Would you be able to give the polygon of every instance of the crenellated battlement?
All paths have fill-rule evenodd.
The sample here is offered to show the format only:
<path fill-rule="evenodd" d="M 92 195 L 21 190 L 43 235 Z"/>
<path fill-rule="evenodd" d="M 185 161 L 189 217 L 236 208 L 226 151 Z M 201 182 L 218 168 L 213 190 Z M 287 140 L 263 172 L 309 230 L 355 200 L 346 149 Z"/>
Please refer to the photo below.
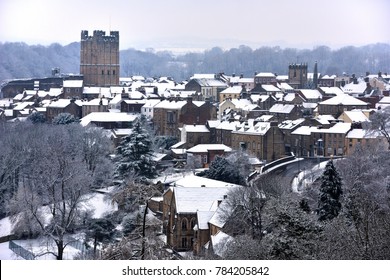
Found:
<path fill-rule="evenodd" d="M 106 32 L 101 30 L 97 30 L 93 31 L 93 35 L 91 36 L 89 36 L 89 32 L 86 30 L 82 30 L 81 33 L 81 41 L 94 41 L 92 40 L 99 41 L 106 41 L 119 42 L 119 31 L 110 31 L 110 35 L 106 35 Z"/>

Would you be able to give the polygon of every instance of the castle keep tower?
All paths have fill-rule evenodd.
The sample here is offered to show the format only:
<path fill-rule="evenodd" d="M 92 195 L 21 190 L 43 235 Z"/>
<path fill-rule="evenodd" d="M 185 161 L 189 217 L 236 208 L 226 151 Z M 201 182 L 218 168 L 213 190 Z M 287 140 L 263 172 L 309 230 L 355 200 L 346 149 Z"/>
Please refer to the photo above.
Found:
<path fill-rule="evenodd" d="M 302 89 L 306 87 L 308 81 L 307 74 L 307 70 L 308 66 L 304 63 L 305 64 L 290 64 L 289 66 L 289 70 L 288 74 L 289 84 L 295 89 Z"/>
<path fill-rule="evenodd" d="M 81 34 L 80 69 L 80 73 L 84 76 L 84 86 L 106 86 L 119 85 L 120 66 L 119 65 L 119 31 L 111 31 L 109 36 L 106 36 L 104 31 L 94 31 L 93 36 L 89 36 L 87 31 L 83 30 Z"/>

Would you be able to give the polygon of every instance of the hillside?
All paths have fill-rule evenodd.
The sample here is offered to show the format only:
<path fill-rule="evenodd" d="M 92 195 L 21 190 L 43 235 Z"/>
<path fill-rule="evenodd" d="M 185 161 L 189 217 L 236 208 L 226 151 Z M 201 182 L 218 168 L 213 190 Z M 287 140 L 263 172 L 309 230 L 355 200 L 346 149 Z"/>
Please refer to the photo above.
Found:
<path fill-rule="evenodd" d="M 271 72 L 286 75 L 289 63 L 308 63 L 309 71 L 313 71 L 314 62 L 317 61 L 320 74 L 340 74 L 344 72 L 351 74 L 364 75 L 367 71 L 374 73 L 381 71 L 385 73 L 390 71 L 390 44 L 376 44 L 359 47 L 348 46 L 337 50 L 333 50 L 326 46 L 319 46 L 312 49 L 301 49 L 273 47 L 262 47 L 255 49 L 245 46 L 241 46 L 227 50 L 217 47 L 198 53 L 189 53 L 182 55 L 175 55 L 169 52 L 142 51 L 133 49 L 122 50 L 120 54 L 121 68 L 121 76 L 139 75 L 150 76 L 170 76 L 177 80 L 187 79 L 195 73 L 211 73 L 224 72 L 228 74 L 242 74 L 247 77 L 253 76 L 255 72 Z M 60 67 L 62 73 L 79 73 L 80 43 L 76 42 L 65 46 L 56 43 L 49 46 L 33 45 L 28 45 L 24 43 L 0 43 L 0 82 L 6 79 L 50 76 L 52 67 Z"/>

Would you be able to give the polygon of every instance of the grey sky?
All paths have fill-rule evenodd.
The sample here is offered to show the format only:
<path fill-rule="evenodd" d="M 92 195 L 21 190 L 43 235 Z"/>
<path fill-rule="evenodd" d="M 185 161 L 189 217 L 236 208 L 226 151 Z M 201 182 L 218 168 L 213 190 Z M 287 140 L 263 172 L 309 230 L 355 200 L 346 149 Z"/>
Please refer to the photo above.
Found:
<path fill-rule="evenodd" d="M 82 1 L 78 0 L 0 0 L 0 42 L 8 42 L 23 41 L 29 44 L 39 44 L 48 45 L 55 42 L 66 44 L 80 40 L 80 30 L 118 30 L 120 34 L 120 48 L 162 48 L 166 47 L 209 48 L 213 46 L 236 47 L 242 43 L 255 48 L 264 45 L 277 45 L 293 47 L 311 47 L 324 44 L 337 48 L 347 45 L 361 45 L 380 42 L 390 43 L 390 0 L 235 0 L 107 0 Z"/>

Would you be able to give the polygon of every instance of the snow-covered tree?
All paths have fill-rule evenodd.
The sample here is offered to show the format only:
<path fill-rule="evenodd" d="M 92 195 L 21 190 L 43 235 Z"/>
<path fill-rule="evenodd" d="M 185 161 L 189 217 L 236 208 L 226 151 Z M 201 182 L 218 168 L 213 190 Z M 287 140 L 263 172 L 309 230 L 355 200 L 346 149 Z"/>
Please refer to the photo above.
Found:
<path fill-rule="evenodd" d="M 33 123 L 36 124 L 40 123 L 44 123 L 46 122 L 46 118 L 45 115 L 40 112 L 32 112 L 28 117 L 27 119 Z"/>
<path fill-rule="evenodd" d="M 73 114 L 67 113 L 61 113 L 52 119 L 52 124 L 61 125 L 71 124 L 72 123 L 79 122 L 79 119 L 72 115 Z"/>
<path fill-rule="evenodd" d="M 333 160 L 329 160 L 326 165 L 325 170 L 321 177 L 320 196 L 318 202 L 317 214 L 320 221 L 330 220 L 338 216 L 341 209 L 341 196 L 343 192 L 342 189 L 342 181 L 340 176 L 333 163 Z"/>
<path fill-rule="evenodd" d="M 66 237 L 82 225 L 82 218 L 85 211 L 84 202 L 90 199 L 91 188 L 99 187 L 96 178 L 97 172 L 90 169 L 84 157 L 86 149 L 82 146 L 85 129 L 76 123 L 65 126 L 51 126 L 47 125 L 35 126 L 27 122 L 10 129 L 9 134 L 6 138 L 15 139 L 11 142 L 6 141 L 8 148 L 15 152 L 20 158 L 16 163 L 18 167 L 17 181 L 14 186 L 15 192 L 9 194 L 8 205 L 16 234 L 24 233 L 26 229 L 32 233 L 55 243 L 57 250 L 51 250 L 45 253 L 53 254 L 58 260 L 63 259 L 64 250 L 71 240 Z M 13 167 L 4 172 L 4 183 L 8 182 L 14 172 Z M 105 150 L 100 148 L 98 157 L 108 157 L 109 147 Z M 94 142 L 99 142 L 101 135 L 95 137 Z M 97 165 L 102 161 L 97 160 Z M 18 143 L 14 147 L 13 143 Z"/>
<path fill-rule="evenodd" d="M 388 106 L 381 110 L 379 110 L 373 114 L 370 118 L 371 122 L 366 124 L 367 125 L 368 125 L 372 132 L 373 131 L 379 131 L 386 139 L 388 143 L 388 147 L 390 150 L 390 106 Z"/>
<path fill-rule="evenodd" d="M 86 235 L 86 239 L 88 240 L 92 240 L 93 244 L 93 255 L 95 259 L 96 257 L 97 246 L 99 242 L 103 242 L 111 240 L 111 239 L 115 233 L 115 226 L 112 222 L 111 220 L 104 218 L 100 218 L 96 219 L 91 219 L 88 224 Z"/>
<path fill-rule="evenodd" d="M 152 143 L 151 139 L 149 135 L 141 125 L 139 121 L 138 123 L 137 121 L 131 134 L 123 138 L 116 150 L 116 167 L 115 176 L 119 179 L 125 179 L 129 173 L 134 172 L 140 177 L 153 178 L 156 174 L 156 170 L 155 165 L 152 159 Z"/>
<path fill-rule="evenodd" d="M 207 178 L 218 180 L 235 184 L 246 185 L 247 183 L 247 178 L 249 174 L 250 170 L 248 155 L 241 152 L 230 154 L 227 158 L 219 156 L 218 155 L 210 165 L 209 169 L 204 173 Z"/>

